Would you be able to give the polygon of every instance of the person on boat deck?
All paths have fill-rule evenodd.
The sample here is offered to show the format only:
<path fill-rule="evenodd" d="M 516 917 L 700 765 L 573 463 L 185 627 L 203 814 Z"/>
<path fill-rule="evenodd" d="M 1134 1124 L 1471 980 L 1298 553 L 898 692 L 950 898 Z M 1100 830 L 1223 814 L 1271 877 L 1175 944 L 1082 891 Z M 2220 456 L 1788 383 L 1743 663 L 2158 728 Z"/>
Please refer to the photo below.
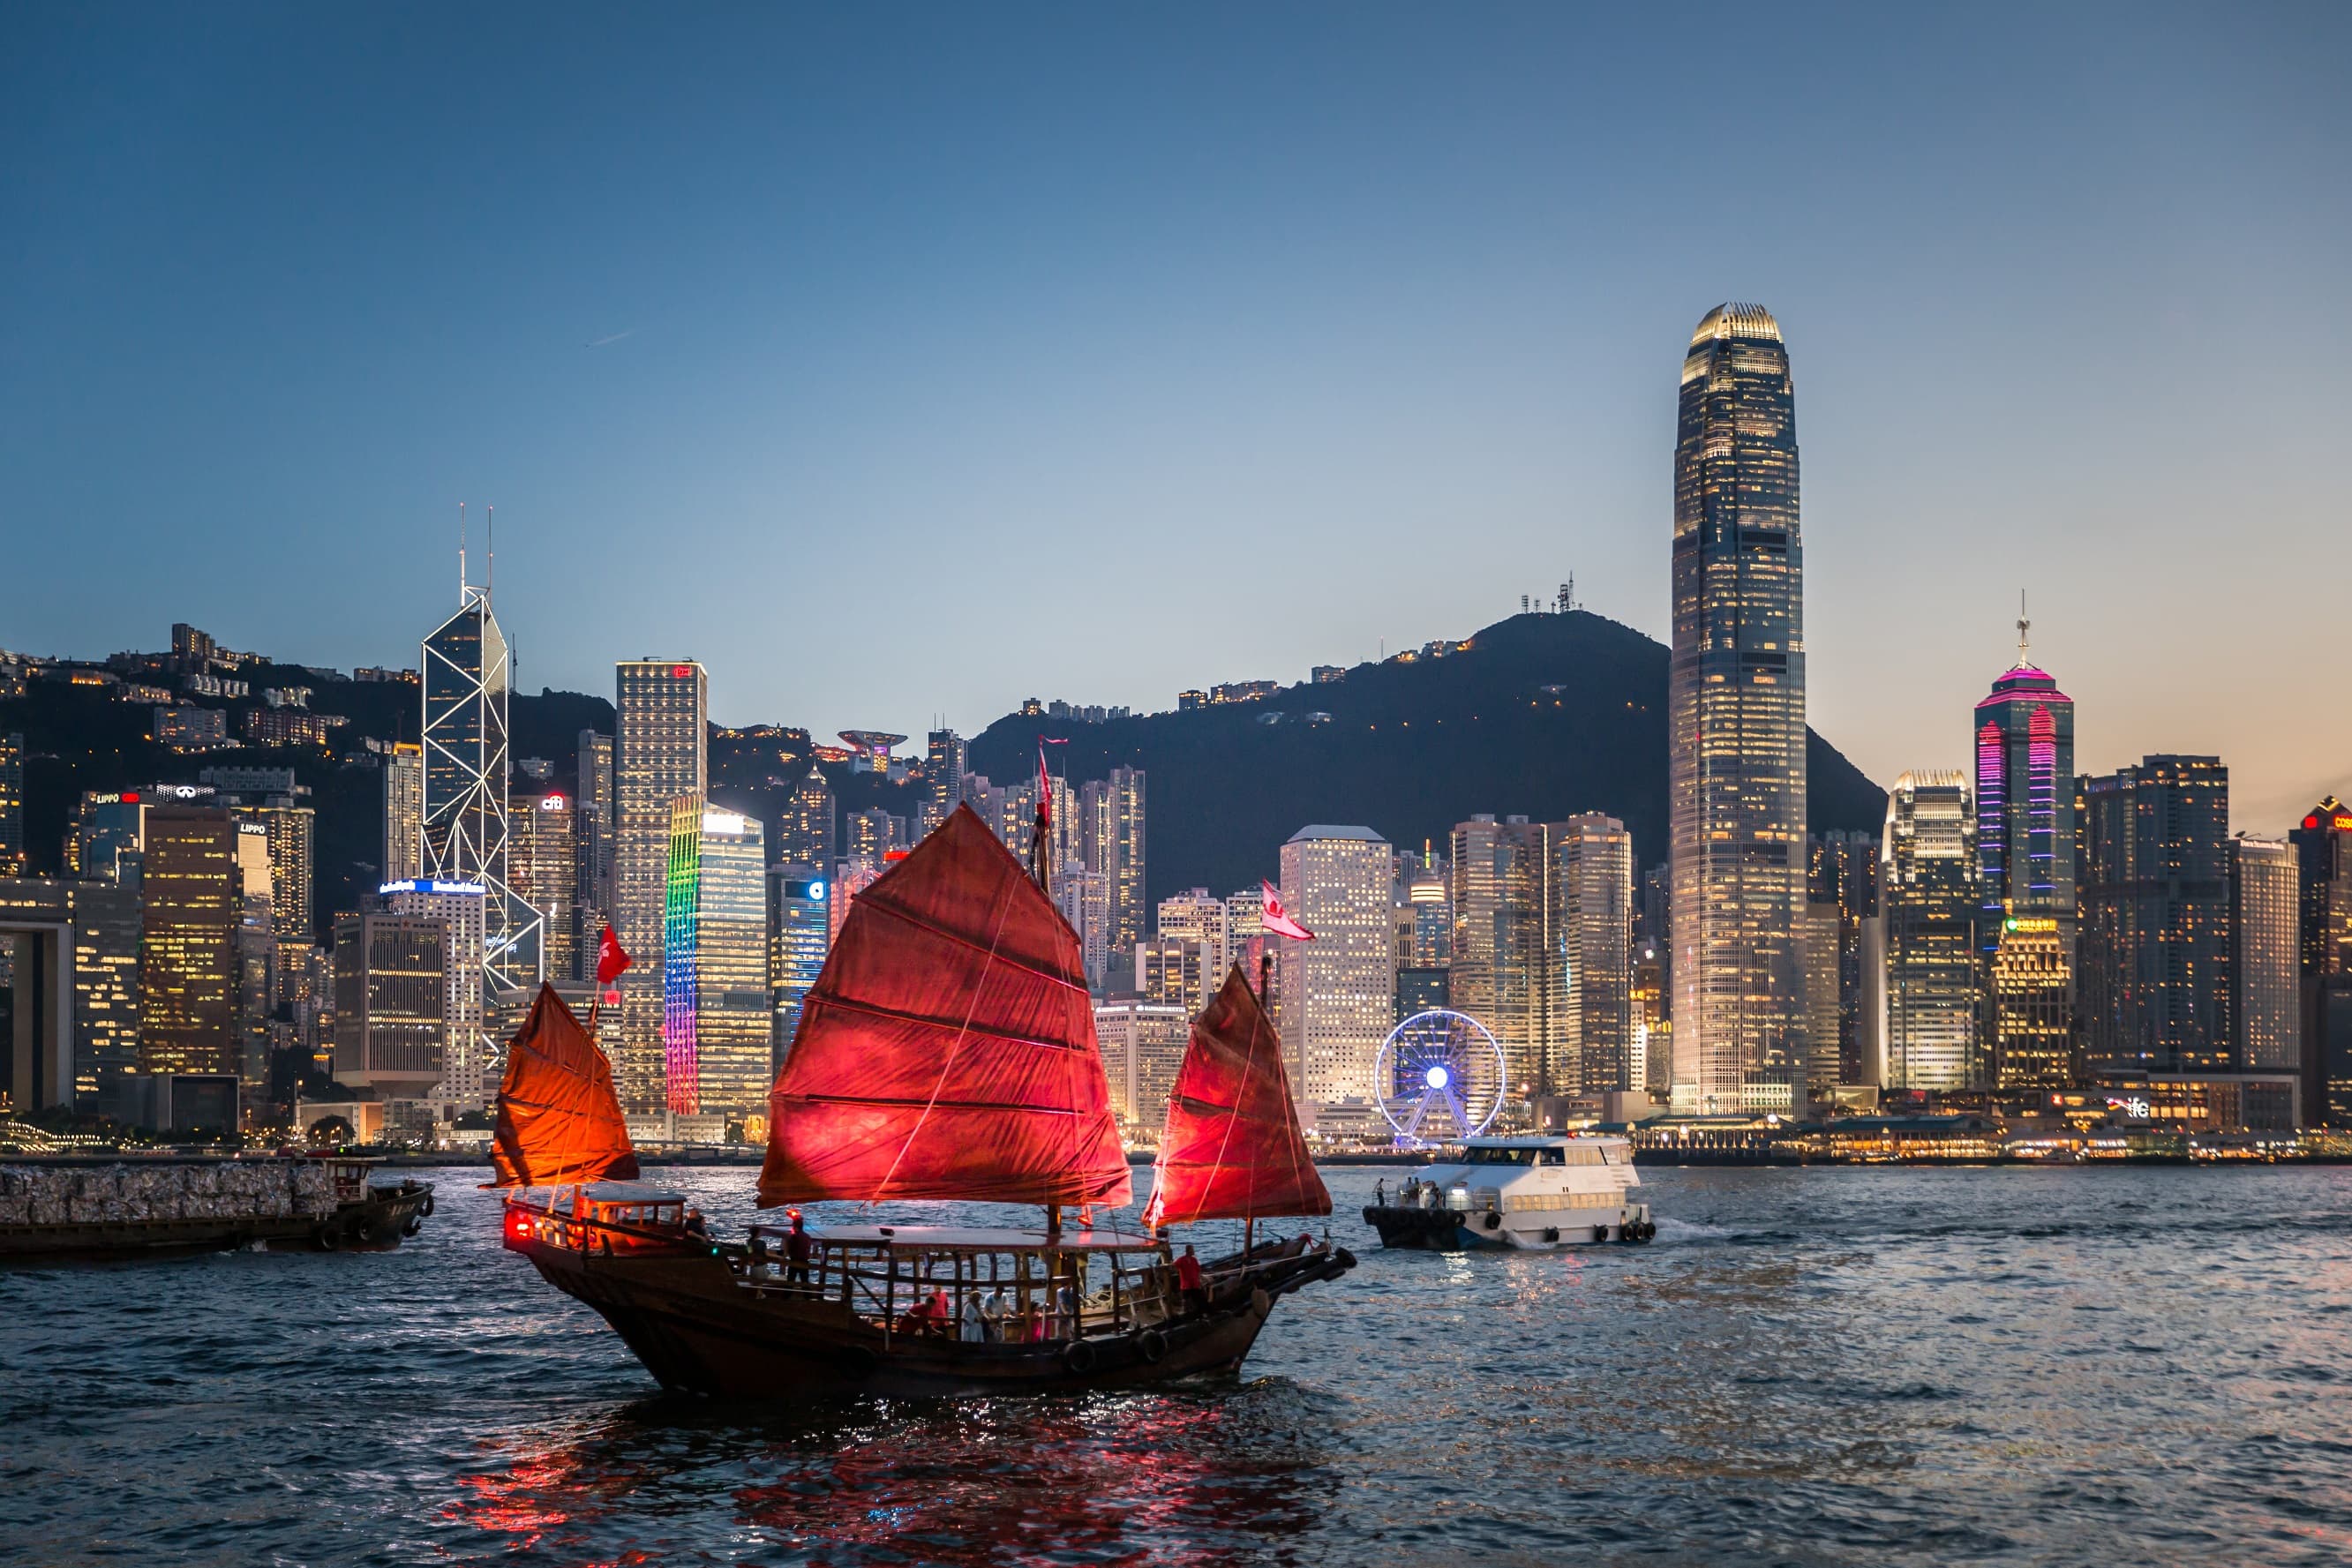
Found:
<path fill-rule="evenodd" d="M 796 1208 L 791 1214 L 791 1227 L 785 1241 L 787 1282 L 804 1286 L 809 1283 L 813 1242 L 805 1228 L 803 1216 Z"/>
<path fill-rule="evenodd" d="M 1175 1263 L 1176 1281 L 1185 1305 L 1193 1310 L 1206 1309 L 1207 1299 L 1202 1271 L 1192 1244 L 1188 1243 Z"/>
<path fill-rule="evenodd" d="M 1376 1206 L 1386 1207 L 1385 1184 L 1384 1178 L 1376 1180 Z"/>
<path fill-rule="evenodd" d="M 688 1207 L 684 1220 L 684 1229 L 690 1234 L 707 1238 L 708 1232 L 706 1224 L 698 1207 Z"/>
<path fill-rule="evenodd" d="M 988 1341 L 993 1343 L 1004 1342 L 1011 1338 L 1007 1332 L 1008 1322 L 1013 1312 L 1012 1302 L 1000 1284 L 992 1289 L 982 1303 L 982 1310 Z"/>
<path fill-rule="evenodd" d="M 959 1313 L 959 1337 L 961 1342 L 971 1343 L 986 1343 L 990 1336 L 982 1300 L 976 1291 L 967 1291 Z"/>

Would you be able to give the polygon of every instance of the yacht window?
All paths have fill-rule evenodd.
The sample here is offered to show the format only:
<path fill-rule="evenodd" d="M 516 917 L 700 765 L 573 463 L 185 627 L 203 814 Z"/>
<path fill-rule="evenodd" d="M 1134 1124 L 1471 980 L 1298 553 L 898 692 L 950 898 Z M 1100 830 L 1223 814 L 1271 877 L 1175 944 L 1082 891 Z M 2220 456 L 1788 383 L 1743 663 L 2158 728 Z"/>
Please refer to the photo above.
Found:
<path fill-rule="evenodd" d="M 1473 1166 L 1532 1166 L 1538 1150 L 1529 1148 L 1496 1147 L 1474 1147 L 1465 1150 L 1465 1163 Z"/>

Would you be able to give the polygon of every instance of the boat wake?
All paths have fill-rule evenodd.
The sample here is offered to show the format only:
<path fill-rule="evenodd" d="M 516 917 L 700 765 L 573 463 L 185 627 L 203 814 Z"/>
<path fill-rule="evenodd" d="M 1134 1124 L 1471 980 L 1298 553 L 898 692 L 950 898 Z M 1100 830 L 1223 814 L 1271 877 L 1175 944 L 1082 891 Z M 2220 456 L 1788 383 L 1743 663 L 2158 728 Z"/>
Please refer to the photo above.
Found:
<path fill-rule="evenodd" d="M 1656 1234 L 1652 1244 L 1656 1246 L 1709 1244 L 1731 1240 L 1738 1234 L 1727 1228 L 1682 1220 L 1666 1216 L 1657 1216 L 1654 1220 Z"/>

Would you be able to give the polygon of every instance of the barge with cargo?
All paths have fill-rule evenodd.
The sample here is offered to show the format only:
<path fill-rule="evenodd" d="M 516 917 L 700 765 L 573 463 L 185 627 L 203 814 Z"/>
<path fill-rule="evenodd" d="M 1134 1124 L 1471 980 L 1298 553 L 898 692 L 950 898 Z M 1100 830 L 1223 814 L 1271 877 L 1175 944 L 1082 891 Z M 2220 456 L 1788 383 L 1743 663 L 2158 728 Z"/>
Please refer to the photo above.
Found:
<path fill-rule="evenodd" d="M 0 1165 L 0 1265 L 142 1259 L 232 1250 L 388 1250 L 416 1233 L 434 1208 L 434 1185 L 406 1177 L 379 1179 L 373 1160 L 335 1155 L 281 1155 L 225 1157 L 17 1156 Z"/>

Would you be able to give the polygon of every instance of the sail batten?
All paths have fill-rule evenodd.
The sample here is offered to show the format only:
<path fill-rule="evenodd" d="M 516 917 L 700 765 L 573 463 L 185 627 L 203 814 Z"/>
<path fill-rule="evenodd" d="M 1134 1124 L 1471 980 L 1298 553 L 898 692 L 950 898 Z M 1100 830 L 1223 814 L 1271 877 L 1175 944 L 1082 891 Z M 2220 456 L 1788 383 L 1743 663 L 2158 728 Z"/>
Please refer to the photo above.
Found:
<path fill-rule="evenodd" d="M 498 1101 L 493 1139 L 494 1186 L 544 1186 L 636 1178 L 640 1173 L 604 1055 L 550 985 L 542 985 L 523 1027 L 511 1040 Z"/>
<path fill-rule="evenodd" d="M 817 1200 L 955 1199 L 1053 1204 L 1124 1204 L 1131 1188 L 1103 1072 L 1077 937 L 1012 855 L 970 809 L 963 807 L 855 900 L 815 986 L 770 1097 L 770 1137 L 758 1195 L 761 1207 Z"/>
<path fill-rule="evenodd" d="M 1170 1103 L 1146 1224 L 1186 1224 L 1215 1218 L 1329 1215 L 1333 1207 L 1299 1129 L 1276 1032 L 1237 966 L 1206 1009 L 1195 1019 Z"/>

